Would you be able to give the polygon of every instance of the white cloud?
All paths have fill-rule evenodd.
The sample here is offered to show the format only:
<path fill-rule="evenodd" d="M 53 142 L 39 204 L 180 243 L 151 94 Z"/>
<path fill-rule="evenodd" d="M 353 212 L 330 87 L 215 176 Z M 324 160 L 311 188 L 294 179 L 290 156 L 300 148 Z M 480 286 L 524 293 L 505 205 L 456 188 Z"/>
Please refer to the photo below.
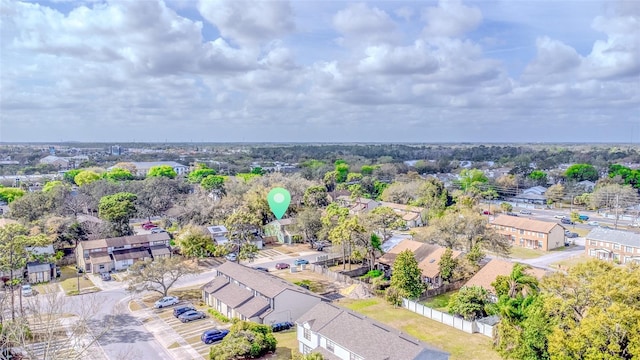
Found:
<path fill-rule="evenodd" d="M 358 69 L 363 72 L 373 72 L 391 74 L 431 73 L 438 68 L 438 62 L 434 57 L 429 54 L 427 46 L 422 41 L 418 40 L 413 46 L 405 46 L 393 47 L 389 45 L 377 45 L 367 47 L 365 51 L 366 57 L 359 62 Z"/>
<path fill-rule="evenodd" d="M 340 11 L 333 17 L 333 24 L 337 31 L 341 33 L 349 44 L 356 45 L 361 45 L 363 42 L 368 44 L 372 43 L 387 42 L 394 41 L 397 37 L 395 24 L 386 12 L 376 7 L 371 8 L 364 3 L 355 3 Z"/>
<path fill-rule="evenodd" d="M 199 0 L 198 9 L 202 16 L 218 28 L 222 36 L 233 40 L 242 45 L 261 45 L 285 35 L 294 30 L 294 25 L 292 9 L 288 1 L 263 1 L 241 0 Z"/>
<path fill-rule="evenodd" d="M 423 19 L 427 24 L 423 31 L 425 36 L 430 37 L 458 37 L 476 28 L 482 22 L 482 12 L 477 8 L 463 5 L 460 0 L 440 0 L 437 7 L 430 7 L 425 9 L 423 13 Z"/>

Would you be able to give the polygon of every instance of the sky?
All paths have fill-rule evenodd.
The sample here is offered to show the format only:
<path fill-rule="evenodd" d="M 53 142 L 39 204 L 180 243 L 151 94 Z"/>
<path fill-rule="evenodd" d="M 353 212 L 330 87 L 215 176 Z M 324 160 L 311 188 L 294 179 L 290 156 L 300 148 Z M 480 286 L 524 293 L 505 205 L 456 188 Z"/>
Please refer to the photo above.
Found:
<path fill-rule="evenodd" d="M 47 142 L 70 141 L 111 142 L 461 142 L 585 142 L 640 143 L 640 0 L 501 0 L 379 1 L 357 2 L 334 0 L 132 0 L 126 1 L 0 0 L 0 142 Z"/>

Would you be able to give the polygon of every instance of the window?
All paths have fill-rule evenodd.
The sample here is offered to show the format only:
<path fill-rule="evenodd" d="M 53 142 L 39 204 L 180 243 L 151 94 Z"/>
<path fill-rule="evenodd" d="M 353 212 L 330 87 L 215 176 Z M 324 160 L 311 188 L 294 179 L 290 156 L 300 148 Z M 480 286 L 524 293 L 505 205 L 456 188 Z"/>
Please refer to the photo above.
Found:
<path fill-rule="evenodd" d="M 522 236 L 525 232 L 525 231 L 521 229 L 520 231 L 519 229 L 519 232 Z"/>
<path fill-rule="evenodd" d="M 513 226 L 511 229 L 512 232 L 516 232 L 516 230 Z"/>
<path fill-rule="evenodd" d="M 358 354 L 350 353 L 350 360 L 363 360 L 363 358 L 362 357 L 357 355 Z"/>
<path fill-rule="evenodd" d="M 544 235 L 546 234 L 542 233 L 538 233 L 538 237 L 540 238 L 544 238 Z"/>
<path fill-rule="evenodd" d="M 311 340 L 311 334 L 310 329 L 304 328 L 303 335 L 304 339 L 309 340 Z"/>
<path fill-rule="evenodd" d="M 633 247 L 627 246 L 625 246 L 625 252 L 632 253 L 633 251 Z"/>
<path fill-rule="evenodd" d="M 614 244 L 613 247 L 615 250 L 620 250 L 620 246 L 621 248 L 620 244 Z"/>
<path fill-rule="evenodd" d="M 596 253 L 595 249 L 590 249 L 589 251 L 589 255 L 593 257 L 597 256 L 596 255 Z"/>
<path fill-rule="evenodd" d="M 542 241 L 538 241 L 538 247 L 541 248 L 543 247 L 543 242 Z"/>
<path fill-rule="evenodd" d="M 594 240 L 590 240 L 590 245 L 593 246 L 597 246 L 597 242 Z"/>
<path fill-rule="evenodd" d="M 104 264 L 100 264 L 99 266 L 99 270 L 104 270 L 105 269 L 105 265 Z"/>
<path fill-rule="evenodd" d="M 332 341 L 327 339 L 326 344 L 326 346 L 327 350 L 331 351 L 333 354 L 334 350 L 334 345 L 336 345 Z"/>
<path fill-rule="evenodd" d="M 311 353 L 312 349 L 308 346 L 303 344 L 303 354 L 307 354 Z"/>

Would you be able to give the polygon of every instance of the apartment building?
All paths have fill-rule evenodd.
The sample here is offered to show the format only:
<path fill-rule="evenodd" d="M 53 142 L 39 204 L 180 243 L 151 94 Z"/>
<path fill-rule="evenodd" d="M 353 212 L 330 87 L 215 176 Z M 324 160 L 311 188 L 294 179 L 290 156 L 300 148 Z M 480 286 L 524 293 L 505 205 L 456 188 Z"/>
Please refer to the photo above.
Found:
<path fill-rule="evenodd" d="M 585 252 L 588 256 L 607 261 L 612 261 L 623 264 L 633 262 L 640 262 L 640 234 L 634 232 L 597 227 L 591 230 L 585 239 Z"/>
<path fill-rule="evenodd" d="M 564 246 L 564 228 L 558 223 L 530 219 L 521 217 L 505 215 L 499 215 L 489 225 L 499 234 L 509 239 L 512 245 L 522 247 L 547 251 Z"/>

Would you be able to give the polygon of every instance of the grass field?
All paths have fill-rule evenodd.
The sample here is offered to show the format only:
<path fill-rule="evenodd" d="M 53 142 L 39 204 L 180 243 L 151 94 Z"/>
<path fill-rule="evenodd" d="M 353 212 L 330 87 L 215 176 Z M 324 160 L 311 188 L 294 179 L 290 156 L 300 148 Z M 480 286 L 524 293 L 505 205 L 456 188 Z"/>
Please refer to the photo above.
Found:
<path fill-rule="evenodd" d="M 78 278 L 74 267 L 65 267 L 61 269 L 60 285 L 67 295 L 78 295 Z M 90 280 L 82 275 L 79 277 L 80 289 L 82 292 L 89 291 L 99 291 L 100 289 L 96 287 L 94 283 Z"/>
<path fill-rule="evenodd" d="M 444 293 L 428 299 L 428 300 L 421 302 L 423 304 L 434 309 L 447 312 L 446 311 L 447 306 L 448 307 L 449 300 L 452 295 L 458 291 L 451 291 L 453 292 Z"/>
<path fill-rule="evenodd" d="M 584 263 L 594 258 L 584 255 L 580 255 L 578 256 L 577 256 L 550 264 L 550 266 L 558 269 L 565 270 L 574 266 L 578 264 Z"/>
<path fill-rule="evenodd" d="M 539 257 L 545 254 L 545 252 L 538 250 L 525 248 L 518 246 L 513 246 L 511 249 L 510 257 L 512 258 L 521 259 L 531 259 Z"/>
<path fill-rule="evenodd" d="M 450 360 L 497 360 L 501 357 L 492 348 L 492 340 L 479 334 L 468 334 L 414 313 L 408 310 L 400 308 L 395 308 L 388 304 L 382 299 L 377 298 L 362 300 L 351 300 L 347 299 L 339 301 L 339 304 L 370 317 L 409 334 L 427 343 L 450 353 Z"/>
<path fill-rule="evenodd" d="M 289 360 L 293 358 L 293 354 L 298 354 L 298 342 L 296 338 L 296 330 L 291 330 L 283 332 L 279 332 L 273 333 L 277 340 L 277 347 L 274 355 L 270 355 L 265 357 L 265 359 L 282 360 Z"/>

